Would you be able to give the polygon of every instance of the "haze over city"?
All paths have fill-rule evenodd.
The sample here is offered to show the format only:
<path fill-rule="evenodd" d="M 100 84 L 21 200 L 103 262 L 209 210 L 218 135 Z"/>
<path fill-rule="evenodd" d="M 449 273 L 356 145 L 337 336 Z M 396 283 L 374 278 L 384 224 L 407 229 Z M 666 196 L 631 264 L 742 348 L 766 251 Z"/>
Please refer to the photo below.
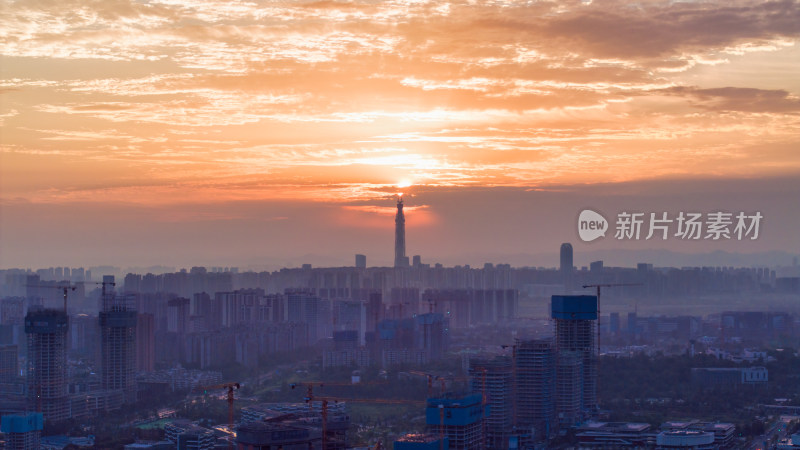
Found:
<path fill-rule="evenodd" d="M 800 0 L 7 0 L 0 0 L 0 450 L 571 450 L 579 448 L 670 450 L 800 450 Z"/>
<path fill-rule="evenodd" d="M 124 266 L 215 264 L 275 268 L 302 264 L 351 265 L 353 253 L 367 254 L 371 265 L 391 265 L 394 196 L 405 193 L 409 254 L 421 254 L 426 262 L 542 264 L 555 256 L 559 242 L 574 242 L 577 262 L 591 252 L 612 250 L 760 254 L 760 264 L 789 265 L 799 252 L 798 225 L 800 106 L 800 9 L 795 1 L 751 2 L 479 2 L 400 1 L 380 2 L 146 2 L 77 0 L 66 2 L 5 2 L 0 23 L 0 134 L 0 268 L 109 264 Z M 577 241 L 576 217 L 584 207 L 604 211 L 610 218 L 622 211 L 761 212 L 765 218 L 757 240 L 602 240 L 585 244 Z"/>

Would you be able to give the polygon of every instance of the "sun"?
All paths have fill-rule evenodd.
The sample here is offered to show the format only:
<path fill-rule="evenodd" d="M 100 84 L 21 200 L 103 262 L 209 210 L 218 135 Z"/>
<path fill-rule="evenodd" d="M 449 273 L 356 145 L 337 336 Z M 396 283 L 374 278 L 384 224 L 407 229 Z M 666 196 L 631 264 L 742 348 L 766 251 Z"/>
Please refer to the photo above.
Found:
<path fill-rule="evenodd" d="M 412 182 L 408 180 L 401 180 L 396 186 L 399 188 L 404 188 L 412 186 Z"/>

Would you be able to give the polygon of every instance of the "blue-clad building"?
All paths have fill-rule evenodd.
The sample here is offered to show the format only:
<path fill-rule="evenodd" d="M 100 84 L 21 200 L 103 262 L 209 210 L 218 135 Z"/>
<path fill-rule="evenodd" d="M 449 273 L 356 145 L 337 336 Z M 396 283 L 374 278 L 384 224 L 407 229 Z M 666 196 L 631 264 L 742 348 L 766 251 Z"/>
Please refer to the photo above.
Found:
<path fill-rule="evenodd" d="M 481 394 L 470 394 L 461 396 L 451 395 L 446 395 L 440 398 L 431 398 L 427 399 L 426 416 L 426 424 L 429 431 L 434 434 L 443 434 L 448 440 L 450 450 L 477 450 L 483 447 L 484 435 L 483 422 L 488 412 L 488 407 L 484 405 Z"/>
<path fill-rule="evenodd" d="M 6 448 L 17 450 L 31 450 L 40 448 L 41 434 L 43 427 L 43 413 L 34 412 L 23 415 L 4 415 L 0 420 L 0 431 L 6 435 Z"/>
<path fill-rule="evenodd" d="M 551 301 L 551 316 L 555 321 L 557 360 L 561 373 L 558 404 L 570 406 L 566 409 L 572 410 L 572 405 L 579 405 L 584 417 L 591 417 L 597 409 L 597 338 L 598 298 L 593 295 L 553 295 Z M 564 419 L 564 423 L 573 423 L 581 421 L 570 412 L 570 417 Z M 574 373 L 577 369 L 581 373 Z"/>

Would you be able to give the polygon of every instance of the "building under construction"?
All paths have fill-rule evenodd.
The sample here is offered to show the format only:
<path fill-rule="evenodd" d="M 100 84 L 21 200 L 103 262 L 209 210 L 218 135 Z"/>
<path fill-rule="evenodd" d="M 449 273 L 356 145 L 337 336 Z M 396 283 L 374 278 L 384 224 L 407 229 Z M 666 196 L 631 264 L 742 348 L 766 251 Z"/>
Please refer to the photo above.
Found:
<path fill-rule="evenodd" d="M 552 298 L 551 309 L 552 317 L 555 321 L 556 348 L 559 353 L 566 352 L 579 352 L 582 357 L 581 392 L 581 408 L 584 416 L 591 416 L 596 411 L 597 405 L 597 342 L 596 338 L 597 330 L 596 326 L 598 305 L 596 296 L 585 295 L 565 296 L 554 296 Z"/>
<path fill-rule="evenodd" d="M 5 415 L 0 418 L 0 430 L 5 436 L 5 442 L 0 440 L 0 448 L 7 450 L 36 450 L 40 449 L 41 432 L 43 428 L 43 417 L 41 413 L 28 413 L 23 415 Z"/>
<path fill-rule="evenodd" d="M 103 389 L 123 391 L 125 403 L 134 403 L 136 399 L 136 330 L 137 316 L 134 299 L 130 296 L 118 296 L 106 285 L 113 284 L 113 277 L 105 276 L 104 281 L 102 303 L 102 309 L 99 315 L 99 321 L 101 329 L 101 353 L 102 383 Z"/>
<path fill-rule="evenodd" d="M 483 421 L 485 417 L 485 407 L 482 403 L 482 395 L 475 394 L 463 395 L 465 396 L 447 395 L 438 398 L 431 398 L 427 399 L 426 416 L 426 424 L 430 433 L 439 435 L 447 439 L 450 450 L 478 450 L 483 449 Z"/>
<path fill-rule="evenodd" d="M 484 395 L 488 410 L 484 425 L 485 431 L 486 449 L 507 450 L 512 426 L 512 393 L 513 381 L 512 360 L 507 357 L 496 357 L 492 359 L 474 359 L 470 361 L 470 371 L 472 392 Z"/>
<path fill-rule="evenodd" d="M 238 429 L 243 433 L 241 439 L 237 438 L 237 444 L 253 445 L 254 449 L 277 449 L 282 446 L 284 450 L 295 448 L 290 445 L 294 441 L 287 430 L 295 430 L 295 436 L 299 438 L 298 445 L 303 442 L 316 448 L 322 448 L 322 433 L 324 428 L 326 450 L 345 450 L 347 446 L 347 431 L 351 421 L 346 412 L 346 402 L 330 402 L 324 409 L 321 400 L 303 403 L 269 403 L 247 406 L 241 409 L 243 426 Z M 277 438 L 271 437 L 269 430 L 275 431 Z M 269 426 L 258 425 L 265 423 Z M 296 430 L 308 430 L 300 432 Z"/>
<path fill-rule="evenodd" d="M 516 412 L 516 428 L 525 431 L 530 430 L 534 440 L 539 441 L 548 439 L 554 434 L 556 422 L 555 395 L 556 384 L 555 380 L 556 354 L 554 340 L 549 339 L 516 340 L 514 360 L 516 375 L 516 392 L 514 396 L 514 408 Z"/>
<path fill-rule="evenodd" d="M 45 421 L 59 421 L 69 418 L 69 410 L 67 376 L 67 335 L 69 319 L 66 313 L 62 310 L 38 308 L 30 308 L 25 318 L 25 331 L 28 341 L 27 388 L 29 409 L 42 412 Z"/>
<path fill-rule="evenodd" d="M 322 446 L 321 429 L 296 423 L 272 420 L 247 423 L 238 427 L 236 435 L 236 448 L 244 450 L 320 450 Z"/>
<path fill-rule="evenodd" d="M 562 351 L 557 354 L 556 371 L 556 407 L 558 418 L 558 425 L 561 427 L 571 427 L 579 425 L 582 421 L 582 410 L 581 403 L 583 396 L 583 354 L 578 351 Z"/>

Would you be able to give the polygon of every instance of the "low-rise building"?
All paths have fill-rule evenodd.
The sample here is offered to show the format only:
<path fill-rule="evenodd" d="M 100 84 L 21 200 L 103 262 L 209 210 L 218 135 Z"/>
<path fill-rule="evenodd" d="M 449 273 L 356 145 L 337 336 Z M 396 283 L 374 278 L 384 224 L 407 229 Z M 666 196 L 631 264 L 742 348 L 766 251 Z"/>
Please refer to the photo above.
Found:
<path fill-rule="evenodd" d="M 292 450 L 317 450 L 322 448 L 322 430 L 314 427 L 266 421 L 257 421 L 238 426 L 236 440 L 237 448 L 243 448 L 255 450 L 271 450 L 275 449 Z"/>
<path fill-rule="evenodd" d="M 588 422 L 580 426 L 577 430 L 576 436 L 581 447 L 616 448 L 644 448 L 651 447 L 655 444 L 656 434 L 648 423 L 608 422 Z"/>
<path fill-rule="evenodd" d="M 656 438 L 656 450 L 686 449 L 699 450 L 714 450 L 719 448 L 714 442 L 714 434 L 710 432 L 687 430 L 672 430 L 670 431 L 663 431 L 658 434 Z"/>
<path fill-rule="evenodd" d="M 697 420 L 689 420 L 687 421 L 674 421 L 666 422 L 660 426 L 662 431 L 698 431 L 710 433 L 714 436 L 714 442 L 715 448 L 729 448 L 733 443 L 735 432 L 735 425 L 731 423 L 713 422 L 704 422 Z"/>
<path fill-rule="evenodd" d="M 745 368 L 691 368 L 691 379 L 693 384 L 710 387 L 725 386 L 732 386 L 744 384 L 763 384 L 768 382 L 768 371 L 765 367 L 760 366 Z"/>
<path fill-rule="evenodd" d="M 212 431 L 208 429 L 195 424 L 186 419 L 179 419 L 165 424 L 164 430 L 166 439 L 174 444 L 178 450 L 213 450 L 216 439 Z"/>

